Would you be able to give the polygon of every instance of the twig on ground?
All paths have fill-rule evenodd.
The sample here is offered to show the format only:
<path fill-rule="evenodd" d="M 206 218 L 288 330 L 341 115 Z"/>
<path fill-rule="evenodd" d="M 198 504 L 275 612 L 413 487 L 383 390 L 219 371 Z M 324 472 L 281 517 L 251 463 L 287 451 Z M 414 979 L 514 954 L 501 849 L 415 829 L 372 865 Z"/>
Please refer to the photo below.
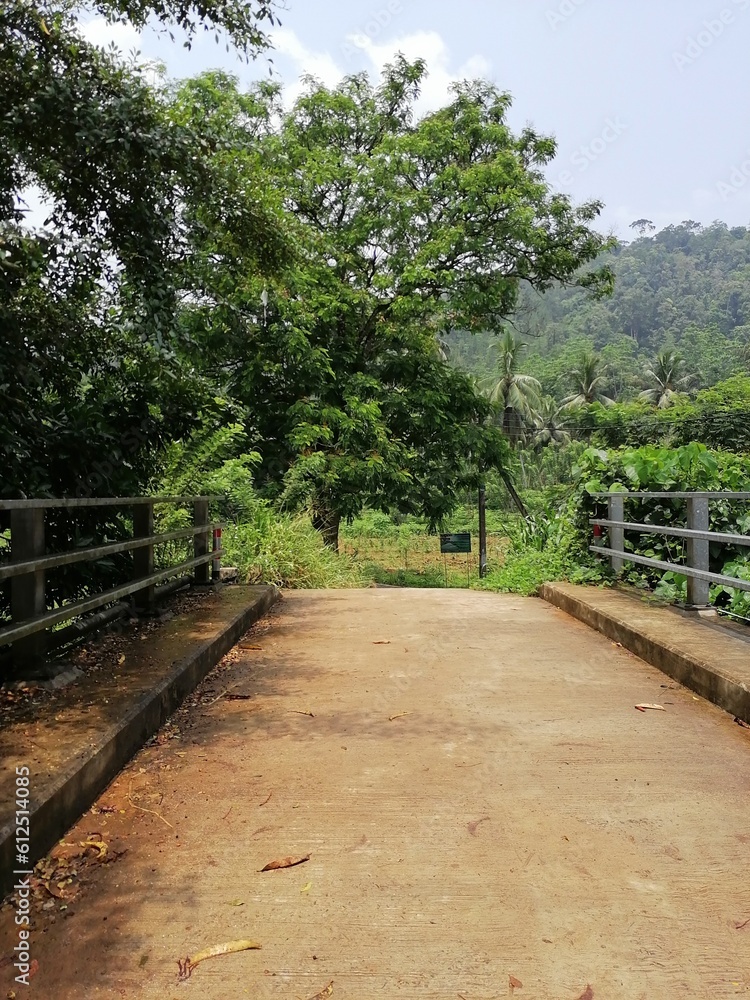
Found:
<path fill-rule="evenodd" d="M 155 810 L 140 806 L 132 800 L 132 778 L 131 780 L 128 793 L 128 800 L 133 807 L 141 811 L 154 815 L 164 822 L 169 828 L 174 830 L 175 828 L 168 820 Z"/>

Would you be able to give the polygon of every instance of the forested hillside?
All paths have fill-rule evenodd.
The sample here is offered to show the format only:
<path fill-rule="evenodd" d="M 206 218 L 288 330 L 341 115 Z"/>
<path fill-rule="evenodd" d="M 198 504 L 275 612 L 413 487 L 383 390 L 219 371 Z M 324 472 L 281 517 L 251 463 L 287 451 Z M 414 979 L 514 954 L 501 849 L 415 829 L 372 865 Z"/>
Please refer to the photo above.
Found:
<path fill-rule="evenodd" d="M 705 228 L 689 221 L 652 234 L 645 219 L 635 225 L 641 235 L 630 243 L 619 243 L 604 254 L 600 262 L 609 264 L 617 276 L 612 297 L 597 301 L 578 288 L 554 288 L 542 296 L 527 291 L 514 318 L 517 334 L 530 345 L 523 368 L 539 378 L 545 391 L 559 397 L 567 391 L 566 376 L 585 347 L 598 351 L 606 367 L 609 394 L 617 399 L 632 399 L 641 387 L 643 370 L 663 348 L 676 348 L 686 361 L 686 370 L 695 375 L 694 388 L 706 387 L 746 367 L 750 345 L 750 228 L 729 228 L 719 221 Z M 445 339 L 452 362 L 481 376 L 491 373 L 495 365 L 494 336 L 452 333 Z"/>

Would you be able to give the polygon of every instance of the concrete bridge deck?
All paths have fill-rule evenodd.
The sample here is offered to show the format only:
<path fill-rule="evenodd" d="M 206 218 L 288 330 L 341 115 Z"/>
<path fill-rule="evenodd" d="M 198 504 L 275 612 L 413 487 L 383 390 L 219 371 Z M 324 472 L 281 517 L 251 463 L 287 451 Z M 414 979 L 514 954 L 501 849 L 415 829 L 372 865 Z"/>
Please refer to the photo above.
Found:
<path fill-rule="evenodd" d="M 153 745 L 140 753 L 55 852 L 79 867 L 80 892 L 63 901 L 51 894 L 35 901 L 32 953 L 39 967 L 29 987 L 15 986 L 17 997 L 75 1000 L 121 997 L 163 1000 L 192 996 L 210 1000 L 331 997 L 335 1000 L 487 1000 L 514 995 L 521 1000 L 716 1000 L 750 994 L 750 734 L 727 716 L 600 635 L 539 600 L 462 591 L 293 592 L 248 636 Z M 240 937 L 256 939 L 263 949 L 211 958 L 197 966 L 187 983 L 177 983 L 177 959 Z M 310 854 L 310 861 L 286 870 L 258 872 L 271 859 Z M 15 937 L 9 909 L 0 914 L 1 953 L 7 955 Z M 107 843 L 111 863 L 92 861 L 87 838 Z M 0 970 L 0 988 L 14 987 L 8 965 Z M 641 702 L 662 704 L 667 711 L 635 711 Z"/>

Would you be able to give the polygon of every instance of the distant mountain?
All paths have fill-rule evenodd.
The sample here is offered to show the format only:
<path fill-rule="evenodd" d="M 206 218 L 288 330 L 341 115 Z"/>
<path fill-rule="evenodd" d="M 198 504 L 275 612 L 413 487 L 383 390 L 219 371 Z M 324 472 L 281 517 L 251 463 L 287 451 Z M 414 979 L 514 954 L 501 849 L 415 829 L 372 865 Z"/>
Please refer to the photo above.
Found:
<path fill-rule="evenodd" d="M 617 278 L 613 297 L 597 303 L 579 289 L 556 288 L 541 296 L 524 290 L 514 325 L 530 346 L 525 368 L 541 378 L 546 391 L 560 396 L 564 388 L 566 366 L 587 345 L 601 352 L 609 367 L 610 387 L 620 398 L 630 398 L 639 387 L 643 367 L 662 347 L 674 347 L 685 356 L 689 368 L 698 375 L 697 385 L 709 385 L 746 367 L 750 337 L 750 229 L 742 227 L 729 228 L 719 221 L 705 228 L 690 220 L 655 233 L 648 219 L 635 224 L 640 235 L 631 243 L 621 243 L 601 260 L 612 266 Z M 494 336 L 455 333 L 445 339 L 452 362 L 481 376 L 492 370 Z"/>

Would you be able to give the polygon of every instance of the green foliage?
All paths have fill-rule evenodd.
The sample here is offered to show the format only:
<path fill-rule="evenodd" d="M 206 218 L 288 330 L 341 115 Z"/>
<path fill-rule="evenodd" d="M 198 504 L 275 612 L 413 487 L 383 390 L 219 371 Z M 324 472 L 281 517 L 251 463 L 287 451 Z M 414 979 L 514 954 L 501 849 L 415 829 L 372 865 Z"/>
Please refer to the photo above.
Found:
<path fill-rule="evenodd" d="M 578 273 L 581 265 L 597 257 L 606 241 L 587 227 L 597 216 L 599 205 L 574 206 L 548 189 L 540 170 L 554 153 L 554 143 L 528 129 L 515 137 L 506 124 L 509 98 L 484 82 L 461 84 L 448 106 L 417 121 L 414 108 L 425 66 L 399 58 L 374 86 L 364 74 L 348 78 L 332 90 L 313 80 L 291 109 L 284 108 L 278 89 L 267 84 L 241 95 L 232 79 L 213 73 L 186 84 L 174 95 L 172 118 L 191 130 L 204 130 L 216 143 L 213 160 L 220 160 L 242 202 L 258 200 L 258 173 L 298 252 L 295 260 L 273 281 L 260 280 L 244 246 L 235 244 L 232 216 L 205 217 L 190 233 L 189 299 L 207 304 L 183 310 L 183 322 L 200 348 L 196 363 L 225 375 L 227 392 L 246 406 L 251 446 L 262 454 L 257 478 L 267 496 L 281 497 L 290 508 L 306 503 L 329 541 L 335 544 L 340 520 L 353 517 L 366 506 L 423 515 L 434 525 L 449 514 L 461 489 L 477 485 L 481 471 L 506 462 L 507 448 L 490 418 L 490 406 L 468 378 L 441 360 L 437 336 L 457 325 L 498 329 L 515 305 L 522 283 L 543 290 L 559 279 L 573 281 L 597 291 L 610 287 L 607 268 Z"/>
<path fill-rule="evenodd" d="M 569 499 L 558 506 L 544 505 L 527 520 L 518 517 L 515 528 L 511 533 L 511 543 L 502 566 L 494 567 L 480 585 L 482 589 L 523 594 L 529 596 L 535 594 L 543 583 L 565 580 L 577 583 L 600 583 L 609 577 L 606 567 L 591 557 L 582 541 L 580 517 L 576 503 Z"/>
<path fill-rule="evenodd" d="M 750 229 L 716 223 L 704 229 L 692 223 L 668 227 L 659 233 L 617 245 L 597 262 L 610 264 L 616 279 L 612 297 L 595 301 L 577 289 L 554 287 L 541 296 L 522 291 L 512 321 L 533 349 L 522 369 L 540 380 L 543 392 L 561 400 L 568 390 L 569 375 L 582 351 L 599 352 L 607 367 L 606 394 L 621 402 L 634 399 L 645 387 L 643 375 L 660 351 L 678 351 L 685 360 L 685 372 L 695 375 L 695 387 L 705 388 L 747 369 L 750 356 Z M 483 378 L 490 373 L 495 334 L 490 330 L 476 334 L 467 330 L 455 332 L 445 338 L 452 364 Z"/>
<path fill-rule="evenodd" d="M 738 374 L 733 377 L 708 389 L 701 390 L 692 400 L 683 399 L 664 410 L 657 410 L 641 402 L 622 404 L 607 409 L 595 408 L 577 419 L 578 432 L 593 437 L 593 441 L 605 447 L 636 446 L 661 443 L 679 447 L 696 441 L 714 449 L 722 449 L 741 454 L 750 453 L 750 375 Z"/>
<path fill-rule="evenodd" d="M 750 330 L 750 295 L 747 277 L 750 272 L 750 229 L 741 226 L 730 229 L 719 221 L 705 228 L 691 223 L 668 227 L 653 235 L 643 236 L 629 244 L 620 242 L 606 258 L 616 277 L 614 293 L 607 301 L 591 302 L 578 291 L 563 288 L 554 290 L 542 300 L 524 303 L 523 314 L 530 316 L 535 330 L 552 348 L 575 336 L 591 338 L 597 350 L 624 334 L 650 355 L 671 344 L 681 350 L 691 371 L 701 370 L 688 341 L 683 340 L 689 331 L 716 330 L 713 339 L 719 347 L 723 341 L 745 341 Z"/>
<path fill-rule="evenodd" d="M 269 501 L 258 496 L 253 477 L 261 457 L 256 453 L 242 451 L 248 439 L 243 424 L 233 423 L 211 429 L 205 425 L 188 440 L 172 443 L 167 452 L 167 465 L 158 492 L 169 495 L 209 495 L 223 498 L 213 502 L 212 516 L 226 523 L 223 532 L 224 564 L 237 567 L 244 583 L 269 583 L 292 588 L 314 588 L 360 586 L 363 580 L 359 569 L 349 560 L 327 549 L 306 515 L 280 514 Z M 171 531 L 191 523 L 190 512 L 170 505 L 158 510 L 158 531 Z M 189 543 L 174 543 L 161 555 L 165 564 L 189 558 Z"/>
<path fill-rule="evenodd" d="M 606 406 L 612 405 L 613 401 L 605 392 L 606 382 L 606 368 L 602 363 L 601 356 L 596 352 L 584 350 L 568 374 L 568 378 L 573 390 L 563 401 L 564 405 L 573 409 L 579 408 L 595 404 Z"/>
<path fill-rule="evenodd" d="M 664 409 L 674 404 L 690 387 L 696 381 L 696 376 L 686 372 L 686 364 L 682 355 L 673 350 L 665 349 L 658 352 L 655 363 L 646 369 L 645 374 L 650 386 L 641 392 L 639 398 L 651 403 L 660 409 Z"/>
<path fill-rule="evenodd" d="M 611 490 L 663 492 L 706 491 L 750 492 L 750 458 L 717 451 L 713 452 L 697 442 L 673 449 L 650 446 L 614 450 L 588 449 L 579 458 L 578 471 L 586 493 L 593 493 Z M 686 503 L 681 498 L 626 500 L 628 519 L 641 523 L 686 527 Z M 626 533 L 625 550 L 659 560 L 679 564 L 686 560 L 686 540 L 659 534 L 640 534 Z M 746 534 L 750 531 L 750 502 L 719 500 L 710 503 L 710 530 L 723 533 Z M 655 588 L 660 595 L 675 599 L 685 593 L 685 580 L 681 574 L 672 572 L 664 574 L 656 570 L 626 564 L 625 579 L 639 586 Z M 712 543 L 710 549 L 710 571 L 747 578 L 748 558 L 747 548 Z M 729 609 L 747 607 L 746 596 L 733 588 L 713 587 L 711 597 L 713 603 Z M 606 504 L 584 494 L 580 506 L 580 517 L 606 516 Z"/>
<path fill-rule="evenodd" d="M 531 422 L 534 414 L 540 403 L 541 384 L 533 376 L 519 372 L 523 356 L 527 349 L 527 345 L 517 339 L 510 330 L 506 330 L 501 340 L 496 346 L 497 358 L 496 369 L 487 388 L 488 399 L 497 407 L 498 414 L 504 433 L 513 444 L 517 444 L 522 436 L 524 422 Z"/>
<path fill-rule="evenodd" d="M 363 576 L 358 568 L 348 559 L 325 546 L 320 534 L 312 526 L 309 517 L 281 515 L 273 511 L 267 503 L 259 501 L 252 519 L 228 526 L 224 533 L 225 564 L 238 567 L 242 581 L 250 583 L 272 583 L 278 586 L 300 589 L 357 587 L 363 585 Z"/>
<path fill-rule="evenodd" d="M 164 444 L 189 433 L 212 402 L 213 388 L 174 347 L 181 328 L 177 297 L 181 284 L 186 238 L 202 199 L 216 211 L 225 211 L 227 179 L 207 154 L 207 138 L 166 114 L 164 91 L 149 84 L 142 69 L 84 40 L 73 6 L 65 0 L 9 0 L 0 11 L 0 90 L 3 94 L 0 141 L 0 387 L 7 402 L 0 413 L 0 440 L 5 462 L 1 495 L 125 495 L 142 491 L 156 472 Z M 142 24 L 148 16 L 193 33 L 201 26 L 222 29 L 250 54 L 266 43 L 256 24 L 272 15 L 266 0 L 251 6 L 237 0 L 214 0 L 179 3 L 168 0 L 100 0 L 92 6 L 105 15 Z M 233 214 L 233 226 L 247 243 L 257 247 L 255 266 L 275 262 L 280 251 L 268 212 L 250 208 Z M 37 188 L 49 215 L 42 229 L 28 227 L 24 198 L 30 188 Z"/>

